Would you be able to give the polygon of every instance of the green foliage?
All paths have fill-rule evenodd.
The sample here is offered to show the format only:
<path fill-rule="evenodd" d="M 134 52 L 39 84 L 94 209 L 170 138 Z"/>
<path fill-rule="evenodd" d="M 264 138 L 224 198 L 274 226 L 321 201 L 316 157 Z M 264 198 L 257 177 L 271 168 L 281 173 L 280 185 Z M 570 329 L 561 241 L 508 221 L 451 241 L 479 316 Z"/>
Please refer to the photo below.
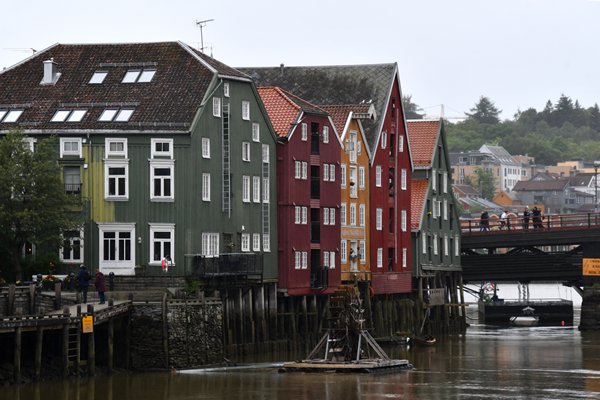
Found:
<path fill-rule="evenodd" d="M 38 140 L 34 152 L 30 150 L 23 135 L 18 131 L 12 131 L 0 140 L 0 186 L 3 190 L 0 194 L 0 239 L 11 258 L 11 274 L 17 279 L 22 279 L 21 262 L 21 250 L 26 242 L 34 243 L 40 247 L 57 249 L 61 242 L 61 235 L 63 231 L 76 228 L 79 224 L 80 218 L 72 213 L 80 201 L 79 197 L 66 195 L 61 176 L 61 169 L 57 162 L 57 142 L 55 138 Z"/>
<path fill-rule="evenodd" d="M 454 152 L 461 151 L 476 150 L 484 144 L 497 144 L 504 147 L 512 154 L 526 154 L 535 158 L 537 164 L 551 165 L 561 161 L 572 159 L 596 160 L 600 158 L 600 110 L 597 104 L 588 108 L 582 107 L 577 100 L 573 100 L 563 94 L 554 105 L 549 99 L 542 111 L 531 108 L 516 113 L 513 120 L 492 123 L 495 108 L 489 100 L 483 96 L 464 122 L 446 125 L 449 150 Z M 491 113 L 492 119 L 483 117 Z"/>
<path fill-rule="evenodd" d="M 488 98 L 482 95 L 479 100 L 476 104 L 474 108 L 470 109 L 471 113 L 465 113 L 469 120 L 473 120 L 479 123 L 484 124 L 497 124 L 499 121 L 499 115 L 501 111 L 497 109 L 492 101 Z"/>
<path fill-rule="evenodd" d="M 412 102 L 412 95 L 402 95 L 402 102 L 406 120 L 407 119 L 423 119 L 423 115 L 421 112 L 423 111 L 419 106 Z"/>
<path fill-rule="evenodd" d="M 492 171 L 481 168 L 477 168 L 474 170 L 475 176 L 474 180 L 470 177 L 466 177 L 465 181 L 469 185 L 478 190 L 483 198 L 490 200 L 494 197 L 495 193 L 495 179 L 493 175 Z"/>

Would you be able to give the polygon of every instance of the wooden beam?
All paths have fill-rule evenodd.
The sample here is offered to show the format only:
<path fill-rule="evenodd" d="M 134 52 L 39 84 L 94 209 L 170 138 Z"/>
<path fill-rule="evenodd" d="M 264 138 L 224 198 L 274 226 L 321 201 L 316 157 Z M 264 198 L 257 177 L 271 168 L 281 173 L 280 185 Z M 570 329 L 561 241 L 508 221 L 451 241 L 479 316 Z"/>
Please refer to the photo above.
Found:
<path fill-rule="evenodd" d="M 114 320 L 112 317 L 108 322 L 108 371 L 112 374 L 114 367 Z"/>
<path fill-rule="evenodd" d="M 41 377 L 42 354 L 43 342 L 43 330 L 42 326 L 37 328 L 36 337 L 35 359 L 34 363 L 35 373 L 35 380 L 39 381 Z"/>
<path fill-rule="evenodd" d="M 13 372 L 14 380 L 16 384 L 20 384 L 21 378 L 21 361 L 22 331 L 22 327 L 17 327 L 15 331 L 14 344 L 14 355 Z"/>

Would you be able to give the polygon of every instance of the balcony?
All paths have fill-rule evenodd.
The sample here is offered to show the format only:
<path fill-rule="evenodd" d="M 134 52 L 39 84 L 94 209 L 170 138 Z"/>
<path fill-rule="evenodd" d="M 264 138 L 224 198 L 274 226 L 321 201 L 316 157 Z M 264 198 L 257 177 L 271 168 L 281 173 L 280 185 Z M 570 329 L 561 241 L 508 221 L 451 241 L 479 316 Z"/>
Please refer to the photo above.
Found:
<path fill-rule="evenodd" d="M 227 254 L 222 254 L 217 257 L 208 257 L 201 255 L 194 255 L 188 256 L 189 258 L 187 273 L 191 275 L 202 279 L 221 278 L 234 278 L 262 280 L 263 270 L 263 265 L 262 254 L 248 253 L 231 253 Z"/>
<path fill-rule="evenodd" d="M 82 184 L 80 183 L 69 183 L 64 185 L 65 187 L 65 193 L 68 194 L 74 194 L 78 195 L 81 194 L 81 190 Z"/>

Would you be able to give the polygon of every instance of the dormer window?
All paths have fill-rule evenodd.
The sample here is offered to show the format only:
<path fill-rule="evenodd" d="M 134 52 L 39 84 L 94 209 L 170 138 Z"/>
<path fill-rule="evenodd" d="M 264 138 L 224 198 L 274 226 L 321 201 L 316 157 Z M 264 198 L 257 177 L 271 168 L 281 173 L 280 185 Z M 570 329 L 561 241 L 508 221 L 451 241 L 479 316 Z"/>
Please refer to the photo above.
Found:
<path fill-rule="evenodd" d="M 88 111 L 84 109 L 78 109 L 76 110 L 58 110 L 54 115 L 51 120 L 51 122 L 81 122 L 83 118 Z"/>
<path fill-rule="evenodd" d="M 104 109 L 98 120 L 98 121 L 103 122 L 128 122 L 135 109 L 131 108 L 108 108 Z"/>
<path fill-rule="evenodd" d="M 121 83 L 146 83 L 151 82 L 156 72 L 156 69 L 129 69 L 126 73 Z"/>
<path fill-rule="evenodd" d="M 19 109 L 15 109 L 17 110 L 0 110 L 0 122 L 5 123 L 12 123 L 17 122 L 17 121 L 23 112 L 25 110 Z"/>
<path fill-rule="evenodd" d="M 108 73 L 108 71 L 95 71 L 89 82 L 91 84 L 99 84 L 103 83 L 103 82 L 106 77 Z"/>

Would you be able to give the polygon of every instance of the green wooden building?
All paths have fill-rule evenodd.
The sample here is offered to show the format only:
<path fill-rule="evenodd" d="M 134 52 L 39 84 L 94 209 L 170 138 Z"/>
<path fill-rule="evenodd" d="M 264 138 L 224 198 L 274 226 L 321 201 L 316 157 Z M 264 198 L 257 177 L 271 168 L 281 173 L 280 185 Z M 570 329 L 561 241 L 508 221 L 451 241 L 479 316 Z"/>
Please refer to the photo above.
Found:
<path fill-rule="evenodd" d="M 59 160 L 64 174 L 65 190 L 74 196 L 81 196 L 86 221 L 79 232 L 65 232 L 65 248 L 59 249 L 61 260 L 72 268 L 82 263 L 92 268 L 119 275 L 147 274 L 195 275 L 231 279 L 253 277 L 275 282 L 277 271 L 275 148 L 276 138 L 253 82 L 245 75 L 180 42 L 148 43 L 92 45 L 55 45 L 0 73 L 0 134 L 19 127 L 33 143 L 42 136 L 57 135 L 60 143 Z"/>

